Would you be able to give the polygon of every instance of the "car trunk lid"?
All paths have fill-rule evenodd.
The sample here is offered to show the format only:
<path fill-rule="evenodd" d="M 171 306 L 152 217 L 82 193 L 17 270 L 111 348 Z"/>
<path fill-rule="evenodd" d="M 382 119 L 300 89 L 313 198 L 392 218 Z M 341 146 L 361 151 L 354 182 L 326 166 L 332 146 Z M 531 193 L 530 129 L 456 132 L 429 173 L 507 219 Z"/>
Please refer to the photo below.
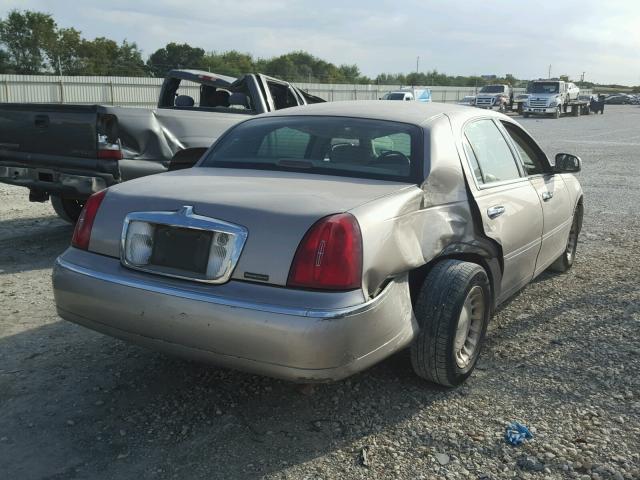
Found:
<path fill-rule="evenodd" d="M 412 184 L 385 181 L 278 171 L 214 168 L 193 168 L 129 182 L 111 188 L 97 216 L 91 238 L 90 250 L 105 255 L 120 256 L 120 238 L 125 217 L 129 212 L 177 211 L 186 206 L 193 207 L 193 213 L 244 227 L 249 232 L 245 244 L 232 275 L 233 279 L 256 281 L 285 286 L 291 263 L 299 243 L 309 228 L 319 219 L 328 215 L 345 212 L 370 201 L 412 186 Z"/>

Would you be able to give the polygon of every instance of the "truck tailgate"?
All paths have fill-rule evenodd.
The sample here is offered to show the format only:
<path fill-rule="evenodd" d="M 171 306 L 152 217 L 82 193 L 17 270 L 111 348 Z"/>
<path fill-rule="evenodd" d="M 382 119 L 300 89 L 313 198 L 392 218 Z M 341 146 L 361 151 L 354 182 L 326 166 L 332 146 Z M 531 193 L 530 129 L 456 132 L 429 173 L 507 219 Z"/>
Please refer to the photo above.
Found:
<path fill-rule="evenodd" d="M 95 163 L 97 146 L 97 135 L 98 105 L 27 104 L 5 104 L 0 106 L 0 161 L 7 156 L 26 160 L 25 156 L 19 154 L 44 154 L 52 156 L 85 158 L 92 159 Z"/>

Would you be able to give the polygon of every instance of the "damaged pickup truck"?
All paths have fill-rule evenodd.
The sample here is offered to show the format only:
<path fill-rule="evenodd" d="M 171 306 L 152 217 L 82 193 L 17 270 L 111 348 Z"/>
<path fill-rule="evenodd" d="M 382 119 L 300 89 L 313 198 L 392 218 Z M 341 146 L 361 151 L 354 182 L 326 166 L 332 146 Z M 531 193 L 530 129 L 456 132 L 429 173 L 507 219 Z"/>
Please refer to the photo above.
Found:
<path fill-rule="evenodd" d="M 238 79 L 208 72 L 191 70 L 171 70 L 162 85 L 157 108 L 152 109 L 95 105 L 51 104 L 0 104 L 0 182 L 26 187 L 30 189 L 29 200 L 43 202 L 50 198 L 57 215 L 72 223 L 76 221 L 84 203 L 90 195 L 112 185 L 143 176 L 192 166 L 213 142 L 232 125 L 252 115 L 324 101 L 280 80 L 260 74 L 247 74 Z"/>
<path fill-rule="evenodd" d="M 409 346 L 417 375 L 448 387 L 462 383 L 474 370 L 492 310 L 548 268 L 564 272 L 573 265 L 582 218 L 582 189 L 572 173 L 580 170 L 581 159 L 569 154 L 557 154 L 553 165 L 535 141 L 514 121 L 496 112 L 434 103 L 354 101 L 320 104 L 263 115 L 235 125 L 216 142 L 193 168 L 143 178 L 101 191 L 89 199 L 76 226 L 71 247 L 58 258 L 52 275 L 55 299 L 60 317 L 113 336 L 190 358 L 296 381 L 334 381 L 365 369 L 397 351 Z"/>

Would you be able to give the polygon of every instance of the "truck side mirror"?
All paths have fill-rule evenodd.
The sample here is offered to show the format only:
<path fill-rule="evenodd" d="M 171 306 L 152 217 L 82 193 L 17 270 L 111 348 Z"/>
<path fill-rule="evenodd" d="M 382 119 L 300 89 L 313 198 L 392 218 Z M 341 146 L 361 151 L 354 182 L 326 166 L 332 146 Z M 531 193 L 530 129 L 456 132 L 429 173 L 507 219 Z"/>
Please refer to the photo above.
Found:
<path fill-rule="evenodd" d="M 557 173 L 576 173 L 581 171 L 581 160 L 578 156 L 566 153 L 558 153 L 555 157 L 555 162 L 554 171 Z"/>

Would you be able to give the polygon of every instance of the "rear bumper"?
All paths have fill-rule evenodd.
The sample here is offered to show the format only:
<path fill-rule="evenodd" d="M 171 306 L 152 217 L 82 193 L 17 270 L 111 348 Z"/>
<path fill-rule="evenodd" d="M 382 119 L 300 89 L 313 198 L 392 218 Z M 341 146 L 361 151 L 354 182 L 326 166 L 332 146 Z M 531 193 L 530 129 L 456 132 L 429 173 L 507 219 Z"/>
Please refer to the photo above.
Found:
<path fill-rule="evenodd" d="M 46 168 L 37 168 L 14 166 L 0 165 L 0 182 L 24 187 L 35 190 L 45 191 L 49 193 L 58 193 L 76 197 L 87 197 L 96 192 L 101 190 L 114 183 L 112 175 L 104 175 L 88 174 L 84 175 L 62 172 Z"/>
<path fill-rule="evenodd" d="M 119 182 L 120 176 L 118 160 L 87 158 L 19 152 L 0 148 L 0 182 L 23 187 L 38 191 L 56 194 L 64 194 L 71 197 L 86 198 L 98 191 Z"/>
<path fill-rule="evenodd" d="M 393 281 L 374 299 L 364 303 L 334 308 L 313 308 L 313 303 L 302 302 L 298 305 L 281 305 L 251 301 L 255 298 L 268 298 L 270 289 L 276 298 L 286 295 L 286 290 L 272 286 L 243 284 L 245 298 L 232 298 L 219 295 L 225 286 L 192 287 L 191 282 L 161 283 L 156 276 L 133 272 L 121 266 L 118 260 L 88 253 L 83 255 L 99 258 L 99 265 L 90 268 L 68 261 L 79 257 L 70 250 L 57 259 L 53 274 L 54 293 L 59 315 L 65 319 L 109 335 L 158 350 L 196 360 L 294 381 L 315 382 L 338 380 L 365 369 L 409 344 L 417 330 L 411 304 L 406 276 Z M 315 291 L 308 299 L 319 298 Z M 325 293 L 329 296 L 343 294 Z"/>

